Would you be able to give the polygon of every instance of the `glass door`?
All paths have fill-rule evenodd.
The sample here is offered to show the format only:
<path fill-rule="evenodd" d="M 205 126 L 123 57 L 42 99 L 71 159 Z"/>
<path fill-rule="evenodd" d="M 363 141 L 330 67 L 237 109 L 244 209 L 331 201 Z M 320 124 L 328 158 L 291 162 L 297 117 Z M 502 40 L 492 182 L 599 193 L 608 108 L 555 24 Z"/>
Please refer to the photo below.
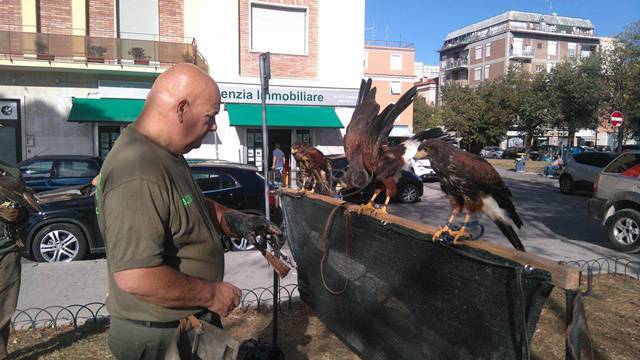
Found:
<path fill-rule="evenodd" d="M 22 157 L 21 150 L 21 130 L 20 125 L 19 102 L 16 100 L 0 100 L 0 160 L 13 165 L 21 161 Z"/>
<path fill-rule="evenodd" d="M 120 126 L 116 125 L 98 125 L 98 144 L 99 156 L 103 159 L 105 159 L 112 148 L 115 142 L 120 135 Z"/>
<path fill-rule="evenodd" d="M 247 164 L 255 166 L 262 172 L 262 163 L 263 159 L 262 148 L 263 141 L 262 140 L 262 129 L 247 129 Z"/>

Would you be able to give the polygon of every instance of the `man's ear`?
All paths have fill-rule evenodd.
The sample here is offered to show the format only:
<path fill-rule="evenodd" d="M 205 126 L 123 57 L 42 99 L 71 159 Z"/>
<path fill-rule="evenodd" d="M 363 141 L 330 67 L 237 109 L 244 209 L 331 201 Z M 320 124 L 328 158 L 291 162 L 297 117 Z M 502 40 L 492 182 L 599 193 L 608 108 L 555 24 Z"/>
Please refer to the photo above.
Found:
<path fill-rule="evenodd" d="M 177 107 L 177 118 L 179 123 L 183 123 L 183 117 L 187 107 L 188 107 L 189 103 L 189 102 L 185 97 L 178 102 Z"/>

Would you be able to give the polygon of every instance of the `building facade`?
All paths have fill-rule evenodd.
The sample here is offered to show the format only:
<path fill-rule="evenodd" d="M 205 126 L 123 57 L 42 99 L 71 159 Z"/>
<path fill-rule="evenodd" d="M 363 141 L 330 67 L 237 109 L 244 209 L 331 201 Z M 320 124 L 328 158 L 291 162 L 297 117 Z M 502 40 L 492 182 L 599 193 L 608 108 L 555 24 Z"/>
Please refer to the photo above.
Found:
<path fill-rule="evenodd" d="M 271 75 L 267 114 L 269 129 L 269 150 L 277 141 L 290 160 L 292 170 L 296 167 L 290 156 L 290 145 L 299 141 L 310 143 L 326 154 L 343 153 L 343 135 L 353 112 L 361 78 L 363 74 L 362 63 L 364 48 L 364 0 L 347 1 L 331 0 L 276 0 L 260 1 L 244 0 L 222 1 L 194 0 L 185 2 L 185 34 L 198 39 L 198 49 L 208 61 L 211 75 L 219 84 L 224 105 L 223 110 L 217 117 L 218 131 L 207 138 L 202 146 L 187 155 L 193 158 L 216 158 L 262 166 L 262 142 L 259 89 L 259 71 L 258 60 L 260 53 L 269 51 L 271 55 Z"/>
<path fill-rule="evenodd" d="M 595 33 L 595 29 L 590 20 L 552 15 L 510 11 L 451 32 L 447 36 L 440 51 L 440 75 L 443 85 L 454 83 L 475 86 L 484 81 L 498 78 L 505 75 L 510 66 L 521 67 L 531 72 L 549 71 L 557 64 L 568 58 L 586 57 L 597 50 L 600 42 Z"/>
<path fill-rule="evenodd" d="M 106 156 L 123 127 L 133 120 L 123 109 L 142 105 L 137 96 L 138 89 L 148 89 L 159 73 L 176 63 L 186 62 L 193 63 L 207 70 L 206 60 L 198 53 L 196 39 L 184 37 L 184 2 L 173 0 L 151 0 L 142 2 L 131 0 L 0 0 L 4 15 L 0 21 L 0 103 L 4 113 L 0 120 L 0 158 L 11 163 L 42 154 L 72 154 Z M 103 99 L 118 98 L 122 106 L 107 108 Z"/>
<path fill-rule="evenodd" d="M 445 87 L 452 84 L 467 86 L 477 86 L 483 82 L 497 79 L 505 75 L 510 67 L 518 67 L 533 73 L 548 72 L 558 64 L 568 59 L 586 57 L 600 48 L 600 38 L 596 36 L 594 26 L 590 20 L 578 18 L 513 11 L 509 11 L 451 32 L 446 37 L 440 50 L 440 85 Z M 561 131 L 551 129 L 534 141 L 538 144 L 565 145 L 570 142 Z M 607 137 L 606 133 L 598 134 L 591 130 L 581 130 L 571 143 L 601 144 Z M 516 129 L 507 133 L 507 141 L 502 146 L 521 146 L 524 142 L 521 135 Z"/>
<path fill-rule="evenodd" d="M 415 49 L 412 43 L 367 40 L 365 47 L 364 70 L 364 76 L 372 78 L 373 84 L 377 89 L 376 100 L 383 107 L 390 103 L 395 103 L 401 95 L 412 87 L 416 79 L 414 72 Z M 413 127 L 413 105 L 410 105 L 396 120 L 390 137 L 406 137 L 412 135 Z"/>
<path fill-rule="evenodd" d="M 326 153 L 341 153 L 345 126 L 350 120 L 363 71 L 362 64 L 364 48 L 364 0 L 344 2 L 337 0 L 236 0 L 222 1 L 188 0 L 0 0 L 0 7 L 9 10 L 10 17 L 0 25 L 0 105 L 15 108 L 11 119 L 1 118 L 0 135 L 11 138 L 11 144 L 2 143 L 2 154 L 16 148 L 7 158 L 11 163 L 42 154 L 75 154 L 105 156 L 123 128 L 134 121 L 155 78 L 175 63 L 189 62 L 200 66 L 218 82 L 224 106 L 217 117 L 218 131 L 207 136 L 202 146 L 185 156 L 189 158 L 214 158 L 253 164 L 261 168 L 262 150 L 258 58 L 261 52 L 271 52 L 271 92 L 268 96 L 268 108 L 270 147 L 278 141 L 287 154 L 292 143 L 300 140 L 317 146 Z"/>

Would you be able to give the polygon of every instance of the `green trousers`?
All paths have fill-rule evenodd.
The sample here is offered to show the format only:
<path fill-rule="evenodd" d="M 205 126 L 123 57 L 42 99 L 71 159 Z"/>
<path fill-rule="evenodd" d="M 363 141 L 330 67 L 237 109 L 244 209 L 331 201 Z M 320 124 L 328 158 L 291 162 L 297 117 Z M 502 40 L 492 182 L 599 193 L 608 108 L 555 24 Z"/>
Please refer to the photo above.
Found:
<path fill-rule="evenodd" d="M 8 253 L 0 255 L 0 360 L 6 359 L 8 355 L 7 346 L 10 330 L 11 320 L 16 308 L 20 286 L 21 270 L 21 254 L 17 251 L 13 251 Z"/>
<path fill-rule="evenodd" d="M 111 319 L 108 340 L 109 349 L 118 360 L 141 360 L 164 359 L 166 353 L 170 346 L 175 346 L 171 342 L 177 330 L 176 328 L 161 328 L 147 327 L 143 325 L 130 322 L 130 321 L 112 316 Z M 209 313 L 199 318 L 221 328 L 220 318 L 215 313 Z M 187 354 L 190 352 L 190 348 L 180 348 L 180 355 Z M 182 345 L 189 345 L 188 339 L 183 339 Z"/>

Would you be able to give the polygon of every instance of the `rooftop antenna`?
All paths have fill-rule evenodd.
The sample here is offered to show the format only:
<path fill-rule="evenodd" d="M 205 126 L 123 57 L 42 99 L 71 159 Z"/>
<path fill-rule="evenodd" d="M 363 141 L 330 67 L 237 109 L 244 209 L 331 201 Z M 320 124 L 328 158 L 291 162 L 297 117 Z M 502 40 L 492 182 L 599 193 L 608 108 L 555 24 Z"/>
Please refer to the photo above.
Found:
<path fill-rule="evenodd" d="M 549 14 L 552 14 L 552 5 L 551 1 L 553 0 L 544 0 L 548 3 L 549 9 Z"/>
<path fill-rule="evenodd" d="M 385 42 L 388 42 L 389 36 L 390 27 L 387 23 L 385 31 Z"/>

